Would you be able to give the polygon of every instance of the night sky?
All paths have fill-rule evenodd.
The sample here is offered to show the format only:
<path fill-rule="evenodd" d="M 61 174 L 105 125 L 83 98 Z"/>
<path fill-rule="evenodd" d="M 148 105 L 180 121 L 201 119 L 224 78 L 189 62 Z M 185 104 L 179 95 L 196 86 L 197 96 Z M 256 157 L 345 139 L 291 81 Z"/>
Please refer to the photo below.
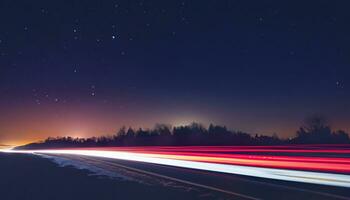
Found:
<path fill-rule="evenodd" d="M 350 131 L 350 77 L 350 2 L 317 0 L 303 1 L 236 1 L 232 0 L 160 1 L 111 1 L 67 0 L 53 1 L 41 0 L 29 1 L 1 0 L 0 8 L 0 144 L 18 144 L 43 139 L 48 136 L 69 135 L 77 137 L 112 134 L 122 125 L 148 128 L 152 128 L 155 123 L 165 123 L 175 125 L 187 124 L 194 121 L 207 125 L 211 122 L 239 130 L 270 135 L 276 133 L 283 138 L 293 136 L 305 117 L 314 114 L 322 114 L 328 118 L 333 127 Z"/>

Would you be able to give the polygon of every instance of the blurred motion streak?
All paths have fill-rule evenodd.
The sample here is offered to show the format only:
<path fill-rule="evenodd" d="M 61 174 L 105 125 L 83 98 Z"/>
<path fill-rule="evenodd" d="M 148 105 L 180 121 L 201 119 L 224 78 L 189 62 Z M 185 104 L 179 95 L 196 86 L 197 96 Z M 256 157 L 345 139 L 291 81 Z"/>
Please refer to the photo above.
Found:
<path fill-rule="evenodd" d="M 226 146 L 220 147 L 214 146 L 158 147 L 109 147 L 56 149 L 34 150 L 1 150 L 5 152 L 18 153 L 53 154 L 64 154 L 79 155 L 142 162 L 179 167 L 225 173 L 251 176 L 264 178 L 327 185 L 346 187 L 350 187 L 350 157 L 349 159 L 350 146 L 346 145 L 294 145 L 289 146 Z M 285 153 L 282 155 L 276 155 L 276 153 Z"/>

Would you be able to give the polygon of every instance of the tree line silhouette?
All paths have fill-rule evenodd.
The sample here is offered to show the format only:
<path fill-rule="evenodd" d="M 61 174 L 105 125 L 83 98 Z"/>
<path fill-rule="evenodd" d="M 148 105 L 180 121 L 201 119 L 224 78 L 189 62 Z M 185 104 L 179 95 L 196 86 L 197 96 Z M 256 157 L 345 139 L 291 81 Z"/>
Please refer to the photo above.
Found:
<path fill-rule="evenodd" d="M 253 135 L 242 131 L 233 131 L 228 129 L 224 126 L 214 125 L 212 124 L 207 128 L 198 123 L 194 123 L 184 126 L 171 127 L 170 125 L 158 124 L 152 129 L 137 129 L 122 127 L 115 135 L 85 138 L 59 137 L 50 137 L 43 141 L 35 143 L 31 143 L 23 146 L 16 147 L 16 149 L 32 149 L 55 148 L 80 147 L 97 147 L 120 146 L 196 146 L 203 145 L 207 146 L 238 145 L 273 145 L 296 144 L 345 144 L 350 143 L 349 135 L 344 131 L 341 130 L 333 131 L 323 117 L 314 116 L 307 119 L 304 125 L 299 128 L 294 138 L 282 139 L 275 134 L 272 136 L 261 135 L 257 134 Z"/>

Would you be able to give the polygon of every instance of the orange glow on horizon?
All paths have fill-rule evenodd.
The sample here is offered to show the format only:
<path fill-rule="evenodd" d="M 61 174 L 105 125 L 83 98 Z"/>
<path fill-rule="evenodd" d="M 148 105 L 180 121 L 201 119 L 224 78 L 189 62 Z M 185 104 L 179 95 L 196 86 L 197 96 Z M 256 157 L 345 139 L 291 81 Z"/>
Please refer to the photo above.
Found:
<path fill-rule="evenodd" d="M 83 105 L 61 106 L 44 107 L 39 111 L 28 106 L 18 107 L 5 111 L 6 115 L 0 116 L 0 144 L 11 145 L 16 146 L 44 140 L 49 137 L 64 136 L 70 136 L 74 138 L 81 137 L 86 138 L 95 136 L 114 135 L 120 127 L 124 126 L 128 127 L 130 126 L 136 129 L 140 127 L 145 128 L 152 128 L 157 123 L 161 123 L 170 124 L 174 126 L 191 124 L 193 121 L 202 122 L 205 127 L 208 127 L 211 122 L 207 117 L 202 117 L 192 114 L 178 116 L 174 114 L 154 116 L 148 116 L 145 114 L 132 114 L 133 110 L 125 114 L 114 112 L 112 108 L 102 107 L 84 107 Z M 257 129 L 250 128 L 254 126 L 247 121 L 236 126 L 230 126 L 229 122 L 233 123 L 235 120 L 224 122 L 212 122 L 215 124 L 227 125 L 229 129 L 239 130 L 250 133 L 253 135 L 256 133 L 266 135 L 271 135 L 275 132 L 281 138 L 294 137 L 299 124 L 295 123 L 288 124 L 278 123 L 271 125 L 256 125 Z M 346 132 L 350 131 L 345 122 L 332 122 L 334 129 L 344 129 Z"/>

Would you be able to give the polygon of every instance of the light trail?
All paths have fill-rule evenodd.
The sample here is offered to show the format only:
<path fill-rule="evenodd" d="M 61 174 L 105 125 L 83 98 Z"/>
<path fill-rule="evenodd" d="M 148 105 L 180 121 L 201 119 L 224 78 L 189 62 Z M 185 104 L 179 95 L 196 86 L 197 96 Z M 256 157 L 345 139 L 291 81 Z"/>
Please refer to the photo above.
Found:
<path fill-rule="evenodd" d="M 79 150 L 97 150 L 127 152 L 139 153 L 145 156 L 162 158 L 166 158 L 204 162 L 239 165 L 248 166 L 263 167 L 285 169 L 308 170 L 314 171 L 331 172 L 346 173 L 350 173 L 350 161 L 349 154 L 343 152 L 344 149 L 349 149 L 350 145 L 323 145 L 319 146 L 311 145 L 291 145 L 287 146 L 227 146 L 229 147 L 207 146 L 179 147 L 110 147 L 88 148 L 83 148 Z M 270 154 L 275 152 L 270 150 L 282 149 L 287 150 L 293 154 L 299 154 L 299 156 L 293 155 L 289 156 L 261 155 L 260 149 L 266 150 Z M 342 152 L 340 153 L 331 153 L 338 157 L 313 156 L 303 153 L 300 155 L 300 151 L 309 151 L 320 155 L 319 148 L 325 148 L 331 152 Z M 237 149 L 244 149 L 253 151 L 250 154 L 232 153 L 232 151 Z M 253 155 L 252 153 L 260 153 L 259 155 Z M 222 152 L 222 150 L 229 151 L 231 152 Z M 297 148 L 299 151 L 295 151 Z"/>
<path fill-rule="evenodd" d="M 188 146 L 182 147 L 174 146 L 170 146 L 163 147 L 165 146 L 141 147 L 102 147 L 98 149 L 105 150 L 132 151 L 146 150 L 149 151 L 162 151 L 166 152 L 170 151 L 183 152 L 203 152 L 212 153 L 216 152 L 227 153 L 240 153 L 244 152 L 263 153 L 291 153 L 298 154 L 296 153 L 319 154 L 350 154 L 350 146 L 348 145 L 290 145 L 286 146 Z M 89 149 L 88 147 L 84 149 Z M 95 149 L 94 147 L 90 149 Z"/>
<path fill-rule="evenodd" d="M 219 163 L 223 164 L 240 165 L 246 166 L 265 167 L 271 168 L 290 169 L 304 170 L 321 171 L 335 172 L 344 173 L 350 173 L 350 159 L 337 158 L 333 159 L 332 158 L 326 159 L 328 158 L 307 157 L 297 158 L 284 156 L 280 159 L 279 156 L 262 156 L 240 155 L 235 156 L 231 155 L 203 154 L 182 153 L 178 154 L 176 152 L 172 152 L 168 154 L 162 153 L 157 153 L 153 152 L 151 153 L 139 153 L 140 155 L 150 157 L 162 158 L 166 158 L 180 160 L 185 160 L 202 162 Z"/>
<path fill-rule="evenodd" d="M 288 181 L 346 187 L 350 187 L 350 174 L 340 174 L 336 172 L 350 173 L 350 158 L 316 157 L 290 156 L 274 156 L 234 154 L 210 153 L 204 153 L 205 147 L 197 147 L 193 148 L 185 147 L 133 147 L 131 148 L 96 148 L 74 149 L 33 150 L 27 151 L 8 150 L 4 152 L 17 153 L 54 154 L 66 154 L 106 158 L 142 162 L 186 168 L 233 174 L 234 174 Z M 214 147 L 207 149 L 217 150 L 224 149 L 229 150 L 229 147 Z M 187 152 L 184 150 L 192 150 Z"/>

